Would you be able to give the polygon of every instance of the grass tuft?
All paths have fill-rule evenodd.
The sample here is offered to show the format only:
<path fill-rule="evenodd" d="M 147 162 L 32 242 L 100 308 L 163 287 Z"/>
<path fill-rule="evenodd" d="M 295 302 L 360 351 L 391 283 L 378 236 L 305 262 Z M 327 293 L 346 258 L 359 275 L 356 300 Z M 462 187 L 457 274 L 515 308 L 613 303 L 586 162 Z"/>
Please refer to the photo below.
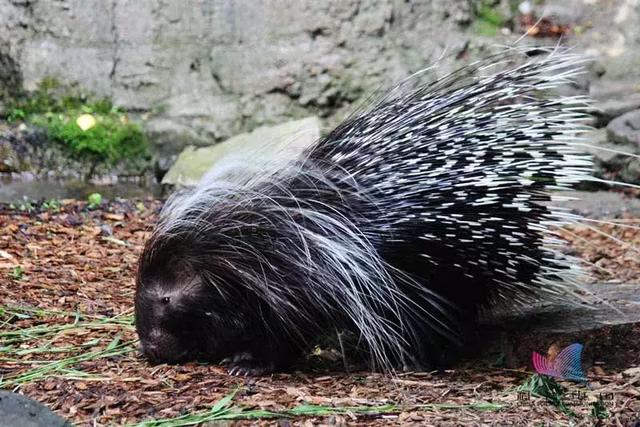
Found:
<path fill-rule="evenodd" d="M 28 365 L 33 368 L 24 371 L 19 369 L 14 373 L 10 372 L 0 379 L 0 388 L 9 389 L 25 384 L 42 380 L 52 377 L 60 377 L 68 379 L 101 379 L 102 376 L 84 372 L 76 368 L 78 364 L 105 358 L 122 357 L 135 351 L 135 342 L 121 342 L 121 333 L 128 330 L 133 330 L 133 317 L 129 315 L 121 315 L 110 317 L 81 315 L 80 313 L 24 307 L 0 306 L 0 323 L 2 327 L 0 334 L 0 361 L 9 362 L 14 366 Z M 104 339 L 96 338 L 74 345 L 55 346 L 54 342 L 61 334 L 76 333 L 84 334 L 88 330 L 94 331 L 101 330 L 117 334 L 104 348 L 94 349 L 103 343 Z M 71 318 L 69 323 L 43 323 L 23 328 L 19 322 L 35 318 L 42 322 L 49 321 L 53 318 Z M 34 355 L 59 355 L 62 354 L 69 355 L 55 360 L 38 360 L 23 356 Z"/>
<path fill-rule="evenodd" d="M 566 415 L 573 417 L 576 415 L 573 410 L 568 407 L 564 400 L 566 389 L 553 378 L 548 376 L 534 374 L 516 389 L 521 392 L 527 392 L 533 396 L 545 398 L 548 402 L 561 411 Z"/>
<path fill-rule="evenodd" d="M 232 400 L 238 392 L 238 389 L 222 398 L 208 410 L 203 412 L 183 415 L 178 417 L 146 421 L 128 426 L 131 427 L 175 427 L 195 425 L 202 423 L 242 419 L 249 420 L 283 418 L 316 417 L 324 417 L 334 415 L 362 415 L 375 416 L 397 414 L 404 411 L 417 410 L 437 411 L 448 410 L 461 410 L 496 411 L 502 409 L 502 405 L 485 402 L 474 403 L 466 405 L 444 404 L 434 404 L 414 406 L 401 406 L 394 404 L 389 404 L 377 406 L 362 406 L 334 407 L 318 405 L 303 404 L 284 411 L 272 411 L 257 409 L 248 409 L 233 405 Z"/>

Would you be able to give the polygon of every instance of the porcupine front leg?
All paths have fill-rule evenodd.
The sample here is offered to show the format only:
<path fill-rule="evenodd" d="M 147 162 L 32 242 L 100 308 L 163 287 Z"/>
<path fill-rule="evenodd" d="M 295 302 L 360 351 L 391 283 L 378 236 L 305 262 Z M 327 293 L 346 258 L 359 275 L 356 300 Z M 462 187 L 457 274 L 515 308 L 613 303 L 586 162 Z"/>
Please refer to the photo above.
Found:
<path fill-rule="evenodd" d="M 236 376 L 260 376 L 269 374 L 275 371 L 281 371 L 288 370 L 296 359 L 302 354 L 302 350 L 290 343 L 279 341 L 269 343 L 261 341 L 256 343 L 248 351 L 239 351 L 221 361 L 220 364 L 227 368 L 229 375 Z"/>
<path fill-rule="evenodd" d="M 229 375 L 236 376 L 260 376 L 266 374 L 275 370 L 275 366 L 273 363 L 269 362 L 265 364 L 257 361 L 251 353 L 246 352 L 237 353 L 221 361 L 221 365 L 227 367 Z"/>

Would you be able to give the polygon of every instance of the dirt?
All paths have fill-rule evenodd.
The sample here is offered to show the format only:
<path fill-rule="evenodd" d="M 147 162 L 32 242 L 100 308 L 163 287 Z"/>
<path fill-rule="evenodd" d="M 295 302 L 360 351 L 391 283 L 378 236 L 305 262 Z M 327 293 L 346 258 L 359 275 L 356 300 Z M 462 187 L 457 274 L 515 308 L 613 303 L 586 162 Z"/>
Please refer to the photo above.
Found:
<path fill-rule="evenodd" d="M 326 425 L 356 424 L 477 425 L 481 424 L 518 425 L 541 424 L 567 425 L 571 423 L 629 425 L 640 422 L 640 360 L 632 354 L 612 364 L 592 360 L 585 368 L 590 385 L 562 382 L 567 391 L 564 397 L 574 415 L 540 397 L 517 389 L 535 374 L 529 363 L 505 369 L 505 363 L 467 362 L 450 370 L 390 375 L 365 372 L 316 371 L 274 375 L 249 379 L 229 376 L 223 367 L 191 363 L 178 366 L 152 365 L 139 355 L 132 319 L 135 268 L 138 255 L 162 204 L 149 198 L 142 201 L 122 201 L 91 208 L 84 202 L 67 200 L 49 210 L 40 205 L 23 206 L 23 211 L 0 204 L 0 388 L 15 390 L 41 402 L 78 425 L 128 425 L 159 418 L 171 418 L 210 410 L 224 398 L 233 398 L 222 406 L 227 418 L 238 415 L 247 419 L 232 421 L 239 424 Z M 593 281 L 640 283 L 640 228 L 640 218 L 615 218 L 615 224 L 594 223 L 565 230 L 562 235 L 571 241 L 570 252 L 590 262 Z M 615 345 L 626 336 L 638 336 L 640 325 L 629 325 L 629 335 L 603 335 L 595 340 L 613 351 L 630 351 Z M 601 422 L 592 416 L 598 398 L 606 412 Z M 270 418 L 266 418 L 259 411 L 270 411 Z"/>

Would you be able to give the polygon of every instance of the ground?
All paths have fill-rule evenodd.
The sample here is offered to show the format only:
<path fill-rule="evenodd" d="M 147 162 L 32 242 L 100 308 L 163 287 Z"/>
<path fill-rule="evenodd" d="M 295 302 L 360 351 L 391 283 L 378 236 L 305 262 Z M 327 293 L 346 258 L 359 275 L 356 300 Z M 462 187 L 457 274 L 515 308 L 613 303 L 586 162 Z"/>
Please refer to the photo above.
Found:
<path fill-rule="evenodd" d="M 151 365 L 139 355 L 133 320 L 134 274 L 138 255 L 162 204 L 151 199 L 87 206 L 86 202 L 68 201 L 0 208 L 0 388 L 17 391 L 40 401 L 78 425 L 128 425 L 173 426 L 232 419 L 241 424 L 274 423 L 298 425 L 325 424 L 469 425 L 488 424 L 586 424 L 637 425 L 640 419 L 640 362 L 637 354 L 628 354 L 621 363 L 586 366 L 589 386 L 560 381 L 565 393 L 552 389 L 559 383 L 536 375 L 528 364 L 507 368 L 498 363 L 467 362 L 449 371 L 389 375 L 365 372 L 343 373 L 324 371 L 275 375 L 249 379 L 229 376 L 222 367 L 192 363 L 179 366 Z M 572 242 L 572 251 L 594 265 L 591 272 L 594 280 L 640 283 L 640 262 L 636 247 L 640 247 L 639 218 L 617 218 L 615 224 L 594 224 L 562 231 Z M 628 326 L 637 337 L 640 325 L 632 324 Z"/>

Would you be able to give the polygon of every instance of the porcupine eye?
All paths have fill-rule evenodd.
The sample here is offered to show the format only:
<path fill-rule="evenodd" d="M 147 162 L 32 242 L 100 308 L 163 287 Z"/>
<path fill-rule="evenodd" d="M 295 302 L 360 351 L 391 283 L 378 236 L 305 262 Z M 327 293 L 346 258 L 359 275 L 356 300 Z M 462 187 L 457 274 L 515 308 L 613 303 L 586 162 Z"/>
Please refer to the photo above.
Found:
<path fill-rule="evenodd" d="M 161 303 L 165 305 L 169 304 L 170 301 L 170 297 L 162 297 L 161 299 Z"/>

